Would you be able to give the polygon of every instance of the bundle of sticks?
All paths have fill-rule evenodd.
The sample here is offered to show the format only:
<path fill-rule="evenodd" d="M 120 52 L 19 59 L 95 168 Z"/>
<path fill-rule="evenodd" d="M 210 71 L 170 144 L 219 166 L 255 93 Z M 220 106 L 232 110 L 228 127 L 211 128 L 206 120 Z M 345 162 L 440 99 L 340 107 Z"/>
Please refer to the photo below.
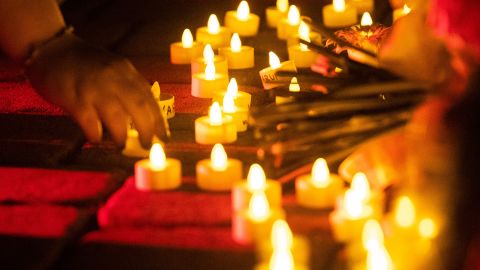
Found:
<path fill-rule="evenodd" d="M 350 59 L 346 53 L 338 53 L 322 44 L 317 44 L 304 40 L 299 41 L 327 59 L 331 69 L 342 69 L 338 74 L 324 75 L 308 70 L 299 70 L 295 72 L 276 72 L 278 77 L 297 77 L 301 90 L 300 92 L 288 92 L 288 85 L 269 90 L 272 96 L 283 95 L 291 96 L 294 101 L 282 104 L 273 104 L 252 110 L 250 123 L 260 144 L 260 155 L 275 174 L 283 175 L 299 167 L 312 162 L 319 157 L 325 157 L 329 162 L 334 164 L 340 161 L 353 151 L 360 144 L 395 128 L 401 127 L 410 120 L 413 109 L 427 96 L 428 88 L 421 84 L 405 80 L 375 65 L 367 64 Z M 371 52 L 355 46 L 337 37 L 325 27 L 309 23 L 311 29 L 347 48 L 372 59 L 376 59 L 376 55 Z"/>

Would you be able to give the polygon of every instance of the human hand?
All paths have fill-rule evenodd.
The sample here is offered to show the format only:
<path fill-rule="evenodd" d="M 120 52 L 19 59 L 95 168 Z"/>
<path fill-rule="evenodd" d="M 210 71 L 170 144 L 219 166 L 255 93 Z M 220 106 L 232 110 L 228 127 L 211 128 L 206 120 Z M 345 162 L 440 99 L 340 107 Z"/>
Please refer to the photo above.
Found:
<path fill-rule="evenodd" d="M 33 86 L 39 94 L 51 102 L 64 108 L 80 125 L 89 141 L 100 142 L 102 135 L 102 123 L 110 132 L 113 140 L 121 146 L 125 143 L 127 131 L 127 120 L 130 116 L 139 134 L 140 141 L 144 147 L 148 147 L 154 135 L 162 139 L 166 137 L 165 121 L 150 91 L 150 85 L 137 71 L 128 60 L 92 46 L 70 33 L 67 33 L 61 37 L 55 39 L 41 47 L 27 67 L 26 73 Z"/>

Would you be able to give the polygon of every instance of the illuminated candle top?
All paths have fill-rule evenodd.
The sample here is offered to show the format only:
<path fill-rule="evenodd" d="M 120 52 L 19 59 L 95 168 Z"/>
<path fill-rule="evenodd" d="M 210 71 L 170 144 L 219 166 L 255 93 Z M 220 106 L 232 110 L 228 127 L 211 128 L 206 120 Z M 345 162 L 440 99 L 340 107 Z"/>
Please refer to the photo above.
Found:
<path fill-rule="evenodd" d="M 160 87 L 157 81 L 155 81 L 151 87 L 151 91 L 155 99 L 160 99 L 161 91 Z"/>
<path fill-rule="evenodd" d="M 289 8 L 287 18 L 288 23 L 291 25 L 299 25 L 300 23 L 300 14 L 299 10 L 295 5 L 291 5 Z"/>
<path fill-rule="evenodd" d="M 419 223 L 419 225 L 418 230 L 421 237 L 429 239 L 432 239 L 436 237 L 438 233 L 438 230 L 434 222 L 431 218 L 423 218 Z"/>
<path fill-rule="evenodd" d="M 362 240 L 363 246 L 365 250 L 371 250 L 378 247 L 382 246 L 384 241 L 384 237 L 382 229 L 380 225 L 377 220 L 371 219 L 364 224 L 362 235 Z"/>
<path fill-rule="evenodd" d="M 263 191 L 257 191 L 259 192 L 254 192 L 249 202 L 249 204 L 248 213 L 252 220 L 259 222 L 265 221 L 268 217 L 270 212 L 270 208 L 269 203 L 265 194 Z"/>
<path fill-rule="evenodd" d="M 405 14 L 405 15 L 410 13 L 411 12 L 411 8 L 409 8 L 407 4 L 404 4 L 403 9 L 403 14 Z"/>
<path fill-rule="evenodd" d="M 274 52 L 270 51 L 269 54 L 269 64 L 272 69 L 276 69 L 281 67 L 281 63 L 279 58 Z"/>
<path fill-rule="evenodd" d="M 415 220 L 415 208 L 410 198 L 406 196 L 401 196 L 398 200 L 397 206 L 395 212 L 395 219 L 397 223 L 400 227 L 406 228 L 411 226 L 414 224 Z"/>
<path fill-rule="evenodd" d="M 238 86 L 237 82 L 235 78 L 231 78 L 231 79 L 227 87 L 227 94 L 229 94 L 233 96 L 235 99 L 238 95 Z"/>
<path fill-rule="evenodd" d="M 346 8 L 345 0 L 333 0 L 333 7 L 336 12 L 343 12 L 347 9 Z"/>
<path fill-rule="evenodd" d="M 188 28 L 184 30 L 182 36 L 182 44 L 183 48 L 191 48 L 193 45 L 193 37 L 191 32 Z"/>
<path fill-rule="evenodd" d="M 222 114 L 220 106 L 218 102 L 214 102 L 210 108 L 209 111 L 209 119 L 210 125 L 215 126 L 219 126 L 223 124 L 222 118 Z"/>
<path fill-rule="evenodd" d="M 295 269 L 294 260 L 293 256 L 290 250 L 286 250 L 280 249 L 282 250 L 274 250 L 271 256 L 270 261 L 270 270 L 293 270 Z"/>
<path fill-rule="evenodd" d="M 359 195 L 362 201 L 363 200 L 367 200 L 370 196 L 370 188 L 369 183 L 365 174 L 361 172 L 359 172 L 354 175 L 351 185 L 351 189 L 356 191 Z"/>
<path fill-rule="evenodd" d="M 364 12 L 361 18 L 361 26 L 371 26 L 373 24 L 373 20 L 369 12 Z"/>
<path fill-rule="evenodd" d="M 278 10 L 284 13 L 287 12 L 289 5 L 289 1 L 287 0 L 277 0 L 276 2 L 276 6 Z"/>
<path fill-rule="evenodd" d="M 299 26 L 298 31 L 298 35 L 300 39 L 310 42 L 310 29 L 308 25 L 302 21 Z M 303 44 L 300 44 L 300 46 L 301 50 L 306 51 L 308 51 L 309 50 L 307 45 Z"/>
<path fill-rule="evenodd" d="M 293 77 L 291 80 L 289 87 L 289 91 L 292 92 L 300 92 L 300 87 L 298 83 L 298 81 L 296 77 Z"/>
<path fill-rule="evenodd" d="M 211 14 L 209 17 L 207 25 L 208 31 L 211 34 L 218 34 L 220 31 L 220 24 L 216 15 L 215 14 Z"/>
<path fill-rule="evenodd" d="M 244 1 L 241 1 L 237 9 L 237 13 L 236 15 L 239 21 L 245 21 L 249 19 L 250 13 L 250 9 L 247 1 L 243 0 Z"/>
<path fill-rule="evenodd" d="M 222 144 L 216 143 L 213 147 L 211 153 L 211 162 L 212 168 L 216 171 L 225 171 L 227 167 L 227 163 L 228 159 L 227 155 Z"/>
<path fill-rule="evenodd" d="M 311 176 L 312 176 L 312 183 L 315 187 L 322 188 L 323 188 L 329 185 L 330 181 L 330 175 L 328 167 L 326 160 L 322 158 L 318 158 L 313 164 Z"/>
<path fill-rule="evenodd" d="M 255 164 L 251 165 L 247 177 L 247 182 L 248 188 L 252 191 L 264 190 L 266 186 L 266 176 L 263 169 L 260 165 L 255 163 Z"/>
<path fill-rule="evenodd" d="M 231 51 L 234 52 L 240 52 L 241 50 L 242 44 L 239 36 L 238 33 L 234 33 L 232 36 L 230 43 Z"/>
<path fill-rule="evenodd" d="M 272 227 L 271 236 L 271 240 L 272 248 L 275 250 L 287 250 L 292 248 L 293 240 L 293 235 L 291 230 L 288 224 L 285 220 L 281 219 L 275 221 Z"/>
<path fill-rule="evenodd" d="M 215 55 L 213 50 L 210 44 L 206 44 L 203 51 L 203 57 L 205 62 L 214 61 L 214 57 Z"/>
<path fill-rule="evenodd" d="M 236 107 L 233 95 L 232 95 L 227 92 L 228 93 L 224 96 L 223 103 L 223 111 L 226 113 L 235 113 L 236 109 Z"/>
<path fill-rule="evenodd" d="M 368 270 L 388 270 L 393 269 L 393 264 L 390 256 L 388 252 L 384 246 L 382 244 L 382 246 L 369 250 L 367 257 L 366 268 Z"/>
<path fill-rule="evenodd" d="M 362 216 L 363 208 L 362 200 L 360 195 L 357 191 L 350 189 L 345 192 L 343 202 L 343 207 L 347 215 L 352 218 L 358 218 Z"/>
<path fill-rule="evenodd" d="M 215 66 L 213 62 L 214 61 L 208 61 L 206 66 L 205 69 L 205 79 L 208 80 L 215 80 L 215 72 L 216 74 Z"/>
<path fill-rule="evenodd" d="M 162 146 L 159 143 L 155 143 L 151 148 L 149 156 L 150 164 L 151 162 L 151 167 L 155 170 L 164 170 L 166 167 L 166 156 Z"/>

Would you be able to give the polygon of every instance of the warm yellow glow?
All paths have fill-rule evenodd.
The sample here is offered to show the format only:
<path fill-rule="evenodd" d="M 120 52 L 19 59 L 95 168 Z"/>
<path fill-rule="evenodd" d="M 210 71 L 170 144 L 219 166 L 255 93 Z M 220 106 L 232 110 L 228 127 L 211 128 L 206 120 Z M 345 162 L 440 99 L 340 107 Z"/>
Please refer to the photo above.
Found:
<path fill-rule="evenodd" d="M 359 195 L 362 201 L 367 200 L 369 199 L 370 195 L 370 188 L 369 183 L 365 174 L 361 172 L 359 172 L 354 175 L 351 185 L 351 189 L 356 191 Z"/>
<path fill-rule="evenodd" d="M 269 64 L 272 69 L 277 69 L 281 67 L 281 63 L 279 58 L 274 52 L 270 51 L 269 54 Z"/>
<path fill-rule="evenodd" d="M 290 250 L 274 250 L 271 256 L 269 264 L 269 270 L 293 270 L 295 269 L 293 256 Z"/>
<path fill-rule="evenodd" d="M 406 15 L 410 13 L 411 12 L 411 8 L 409 8 L 407 4 L 404 4 L 403 9 L 403 14 Z"/>
<path fill-rule="evenodd" d="M 209 111 L 209 119 L 210 125 L 214 126 L 218 126 L 222 125 L 223 121 L 222 120 L 222 115 L 221 108 L 218 102 L 214 102 L 210 108 Z"/>
<path fill-rule="evenodd" d="M 330 183 L 330 175 L 328 166 L 326 160 L 322 158 L 318 158 L 314 163 L 312 169 L 311 177 L 312 181 L 312 184 L 316 187 L 320 188 L 324 188 L 328 186 Z"/>
<path fill-rule="evenodd" d="M 215 14 L 211 14 L 209 17 L 207 25 L 208 32 L 211 34 L 218 34 L 220 31 L 220 24 L 216 15 Z"/>
<path fill-rule="evenodd" d="M 161 95 L 161 90 L 159 85 L 157 81 L 155 81 L 151 87 L 151 91 L 155 99 L 159 100 Z"/>
<path fill-rule="evenodd" d="M 270 208 L 269 203 L 264 192 L 262 191 L 257 191 L 252 194 L 251 200 L 250 198 L 248 212 L 251 219 L 257 222 L 261 222 L 266 220 L 268 217 L 270 213 Z"/>
<path fill-rule="evenodd" d="M 149 156 L 150 163 L 152 168 L 155 170 L 164 170 L 166 167 L 166 156 L 163 148 L 160 143 L 155 143 L 151 148 Z"/>
<path fill-rule="evenodd" d="M 291 5 L 289 8 L 287 18 L 288 23 L 293 26 L 295 25 L 299 25 L 300 23 L 300 14 L 299 10 L 295 5 Z"/>
<path fill-rule="evenodd" d="M 383 245 L 368 251 L 367 258 L 366 269 L 369 270 L 389 270 L 393 269 L 393 265 L 392 260 L 388 252 L 384 246 Z"/>
<path fill-rule="evenodd" d="M 349 189 L 345 192 L 343 202 L 343 207 L 348 217 L 354 219 L 358 218 L 362 216 L 363 209 L 363 205 L 362 200 L 357 191 Z"/>
<path fill-rule="evenodd" d="M 276 2 L 276 6 L 279 11 L 283 13 L 286 13 L 288 10 L 289 5 L 289 1 L 287 0 L 277 0 Z"/>
<path fill-rule="evenodd" d="M 232 95 L 227 93 L 224 97 L 223 100 L 223 111 L 226 113 L 235 113 L 236 111 L 235 99 L 234 98 Z"/>
<path fill-rule="evenodd" d="M 232 78 L 229 83 L 228 85 L 226 94 L 230 94 L 231 95 L 236 99 L 238 95 L 238 86 L 237 82 L 235 78 Z"/>
<path fill-rule="evenodd" d="M 377 220 L 371 219 L 364 224 L 362 235 L 362 240 L 363 246 L 365 250 L 371 250 L 378 247 L 382 246 L 384 241 L 384 237 L 382 229 L 380 225 Z"/>
<path fill-rule="evenodd" d="M 424 238 L 431 239 L 435 238 L 438 234 L 438 230 L 435 223 L 434 222 L 431 218 L 423 218 L 419 223 L 418 231 L 419 231 L 420 236 Z"/>
<path fill-rule="evenodd" d="M 373 20 L 369 12 L 364 12 L 361 18 L 361 26 L 371 26 L 373 24 Z"/>
<path fill-rule="evenodd" d="M 298 34 L 299 38 L 308 42 L 310 42 L 311 41 L 310 36 L 310 29 L 308 25 L 302 21 L 299 26 L 298 30 Z M 303 51 L 307 51 L 309 50 L 307 45 L 300 43 L 300 49 Z"/>
<path fill-rule="evenodd" d="M 291 230 L 288 224 L 285 220 L 279 219 L 273 224 L 271 234 L 271 240 L 272 248 L 275 250 L 282 250 L 280 249 L 286 250 L 291 249 L 293 241 L 293 235 Z"/>
<path fill-rule="evenodd" d="M 291 81 L 289 85 L 289 91 L 292 92 L 300 92 L 300 87 L 298 83 L 298 81 L 296 77 L 293 77 L 291 80 Z"/>
<path fill-rule="evenodd" d="M 191 48 L 193 45 L 193 37 L 191 31 L 189 29 L 185 29 L 183 32 L 182 37 L 182 46 L 185 48 Z"/>
<path fill-rule="evenodd" d="M 203 57 L 205 62 L 213 62 L 214 60 L 214 53 L 213 49 L 210 44 L 206 44 L 203 51 Z"/>
<path fill-rule="evenodd" d="M 225 171 L 227 167 L 227 162 L 228 158 L 225 150 L 222 144 L 216 143 L 213 147 L 211 153 L 211 162 L 212 168 L 216 171 Z"/>
<path fill-rule="evenodd" d="M 403 196 L 398 199 L 398 201 L 395 212 L 395 218 L 396 222 L 400 227 L 404 227 L 405 228 L 410 227 L 414 224 L 415 220 L 415 208 L 410 198 L 406 196 Z"/>
<path fill-rule="evenodd" d="M 333 0 L 333 7 L 334 11 L 339 12 L 344 12 L 346 8 L 345 1 L 346 0 Z"/>
<path fill-rule="evenodd" d="M 251 165 L 247 178 L 247 183 L 249 190 L 253 191 L 264 190 L 266 187 L 266 176 L 263 169 L 259 164 L 255 163 L 255 164 Z"/>
<path fill-rule="evenodd" d="M 214 80 L 215 78 L 215 72 L 216 74 L 215 66 L 213 62 L 214 61 L 207 61 L 207 64 L 205 68 L 205 79 L 208 80 Z"/>
<path fill-rule="evenodd" d="M 238 33 L 234 33 L 232 36 L 230 43 L 231 51 L 236 52 L 240 52 L 241 50 L 242 44 L 239 36 Z"/>
<path fill-rule="evenodd" d="M 250 15 L 250 9 L 247 1 L 243 0 L 245 1 L 241 1 L 237 9 L 237 13 L 236 15 L 239 21 L 247 21 Z"/>

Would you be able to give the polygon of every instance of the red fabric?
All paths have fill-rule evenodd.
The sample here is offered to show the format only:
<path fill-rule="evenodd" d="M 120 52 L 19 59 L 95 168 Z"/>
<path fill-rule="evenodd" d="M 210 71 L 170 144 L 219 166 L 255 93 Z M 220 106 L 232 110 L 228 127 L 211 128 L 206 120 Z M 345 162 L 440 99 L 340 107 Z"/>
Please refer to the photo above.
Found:
<path fill-rule="evenodd" d="M 113 180 L 111 174 L 103 172 L 73 171 L 67 171 L 44 169 L 26 168 L 0 167 L 0 202 L 5 201 L 9 201 L 27 203 L 56 203 L 81 201 L 93 199 L 106 192 L 111 190 Z"/>
<path fill-rule="evenodd" d="M 167 93 L 174 95 L 175 99 L 175 111 L 179 113 L 185 113 L 206 114 L 211 103 L 211 99 L 197 98 L 191 95 L 191 84 L 161 84 L 161 91 Z"/>
<path fill-rule="evenodd" d="M 9 206 L 4 206 L 0 205 L 0 234 L 7 235 L 29 236 L 38 237 L 60 237 L 66 234 L 70 226 L 76 221 L 79 216 L 79 212 L 75 208 L 69 207 L 46 205 L 31 205 Z"/>
<path fill-rule="evenodd" d="M 194 226 L 224 225 L 228 225 L 231 220 L 231 202 L 230 193 L 218 193 L 194 192 L 178 190 L 174 191 L 161 191 L 149 192 L 137 190 L 134 183 L 134 177 L 130 177 L 122 188 L 111 197 L 104 207 L 101 208 L 98 213 L 98 220 L 101 228 L 114 227 L 162 226 L 196 225 Z M 184 181 L 193 181 L 188 178 Z"/>
<path fill-rule="evenodd" d="M 209 250 L 213 249 L 218 250 L 226 249 L 231 250 L 249 249 L 249 247 L 240 245 L 234 242 L 231 236 L 231 231 L 230 227 L 195 227 L 155 228 L 149 227 L 147 228 L 110 228 L 105 230 L 92 232 L 86 235 L 83 239 L 84 242 L 118 243 L 125 244 L 142 245 L 198 249 Z"/>

